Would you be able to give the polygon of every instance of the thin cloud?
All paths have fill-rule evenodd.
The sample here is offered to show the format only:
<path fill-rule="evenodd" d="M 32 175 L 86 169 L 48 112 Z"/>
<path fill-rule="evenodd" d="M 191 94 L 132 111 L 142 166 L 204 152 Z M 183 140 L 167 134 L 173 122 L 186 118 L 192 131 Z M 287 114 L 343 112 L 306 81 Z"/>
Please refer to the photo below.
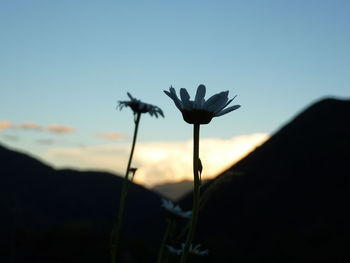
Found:
<path fill-rule="evenodd" d="M 38 144 L 45 145 L 50 145 L 54 144 L 55 141 L 52 139 L 40 139 L 36 140 L 37 145 Z"/>
<path fill-rule="evenodd" d="M 12 127 L 12 123 L 9 121 L 0 121 L 0 131 L 11 128 Z"/>
<path fill-rule="evenodd" d="M 42 130 L 43 128 L 42 126 L 34 122 L 25 122 L 27 123 L 23 123 L 15 127 L 17 128 L 27 130 Z"/>
<path fill-rule="evenodd" d="M 47 128 L 48 131 L 53 133 L 60 134 L 72 133 L 75 132 L 75 129 L 69 126 L 62 125 L 56 124 L 52 124 L 54 125 L 49 125 Z"/>
<path fill-rule="evenodd" d="M 21 130 L 25 130 L 30 131 L 28 130 L 39 131 L 46 131 L 57 134 L 63 134 L 76 132 L 74 128 L 69 126 L 58 124 L 54 124 L 50 125 L 45 128 L 44 126 L 39 124 L 35 122 L 26 122 L 19 124 L 13 124 L 12 122 L 8 121 L 0 121 L 0 131 L 7 129 Z"/>
<path fill-rule="evenodd" d="M 118 133 L 100 133 L 96 134 L 97 137 L 107 140 L 117 140 L 122 139 L 126 137 L 124 134 Z"/>
<path fill-rule="evenodd" d="M 2 137 L 4 140 L 16 142 L 20 140 L 21 139 L 17 136 L 13 135 L 4 135 L 6 134 L 2 135 Z"/>
<path fill-rule="evenodd" d="M 192 140 L 187 141 L 173 142 L 142 142 L 137 144 L 132 166 L 138 168 L 135 178 L 135 181 L 146 186 L 150 186 L 164 182 L 185 180 L 192 179 Z M 63 148 L 50 150 L 42 156 L 45 160 L 53 164 L 58 167 L 70 167 L 82 169 L 107 170 L 123 175 L 125 169 L 130 148 L 130 144 L 122 144 L 120 145 L 110 145 L 88 146 L 84 148 Z M 203 179 L 207 179 L 216 175 L 240 159 L 260 145 L 270 137 L 266 134 L 249 134 L 228 139 L 207 138 L 201 139 L 200 152 L 200 157 L 203 164 Z"/>

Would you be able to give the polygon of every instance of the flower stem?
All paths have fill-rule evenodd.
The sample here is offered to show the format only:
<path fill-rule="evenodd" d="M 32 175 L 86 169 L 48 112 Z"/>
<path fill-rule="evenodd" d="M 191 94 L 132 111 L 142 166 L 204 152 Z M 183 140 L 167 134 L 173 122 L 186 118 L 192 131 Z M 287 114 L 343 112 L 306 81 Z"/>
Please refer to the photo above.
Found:
<path fill-rule="evenodd" d="M 119 203 L 119 207 L 117 217 L 111 233 L 111 251 L 110 249 L 111 257 L 111 263 L 116 263 L 116 261 L 118 250 L 120 245 L 120 241 L 121 229 L 124 211 L 125 205 L 128 189 L 130 182 L 128 177 L 129 177 L 130 168 L 135 147 L 138 130 L 141 114 L 142 113 L 136 113 L 135 120 L 134 119 L 135 125 L 134 132 L 131 150 L 123 182 L 120 197 Z"/>
<path fill-rule="evenodd" d="M 174 223 L 175 223 L 174 220 L 170 219 L 167 220 L 167 225 L 163 238 L 158 255 L 157 263 L 164 263 L 163 259 L 164 249 L 165 246 L 173 229 Z"/>
<path fill-rule="evenodd" d="M 192 217 L 185 245 L 184 252 L 181 257 L 180 263 L 186 263 L 188 256 L 190 247 L 194 238 L 195 233 L 198 219 L 200 200 L 200 188 L 201 182 L 199 168 L 199 140 L 200 128 L 200 124 L 194 124 L 193 145 L 193 167 L 194 179 L 193 200 Z"/>

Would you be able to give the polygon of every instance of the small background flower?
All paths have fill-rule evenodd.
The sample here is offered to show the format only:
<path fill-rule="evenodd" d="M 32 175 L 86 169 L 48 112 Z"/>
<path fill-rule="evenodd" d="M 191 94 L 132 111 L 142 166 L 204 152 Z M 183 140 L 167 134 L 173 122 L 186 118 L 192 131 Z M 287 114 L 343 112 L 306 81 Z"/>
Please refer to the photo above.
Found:
<path fill-rule="evenodd" d="M 209 250 L 208 249 L 202 250 L 200 250 L 201 245 L 199 244 L 198 244 L 194 246 L 191 243 L 189 250 L 189 254 L 191 254 L 197 256 L 204 256 L 209 254 Z M 177 249 L 169 245 L 166 245 L 167 248 L 169 252 L 176 255 L 180 255 L 184 252 L 185 248 L 185 244 L 183 242 L 180 249 Z"/>
<path fill-rule="evenodd" d="M 161 202 L 162 202 L 161 206 L 169 213 L 169 216 L 177 218 L 182 218 L 187 219 L 191 218 L 192 212 L 193 211 L 183 211 L 180 207 L 179 205 L 175 205 L 172 201 L 164 199 L 162 199 Z"/>
<path fill-rule="evenodd" d="M 118 101 L 118 105 L 117 108 L 122 109 L 125 107 L 129 107 L 133 110 L 134 114 L 148 113 L 152 116 L 156 116 L 154 117 L 158 118 L 158 115 L 164 117 L 164 114 L 162 110 L 157 106 L 150 104 L 142 102 L 142 101 L 135 98 L 128 92 L 127 93 L 127 94 L 130 99 L 129 101 Z"/>

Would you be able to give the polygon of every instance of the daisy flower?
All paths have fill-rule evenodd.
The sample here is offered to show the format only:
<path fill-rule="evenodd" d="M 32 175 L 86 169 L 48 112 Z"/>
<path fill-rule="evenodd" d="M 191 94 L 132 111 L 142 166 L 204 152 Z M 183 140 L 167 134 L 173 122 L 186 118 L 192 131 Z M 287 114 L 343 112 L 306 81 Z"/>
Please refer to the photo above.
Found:
<path fill-rule="evenodd" d="M 198 244 L 194 246 L 191 243 L 189 250 L 189 254 L 191 254 L 197 256 L 202 256 L 210 254 L 208 249 L 202 250 L 200 250 L 201 245 L 199 244 Z M 166 245 L 167 248 L 169 252 L 176 255 L 180 255 L 184 252 L 185 248 L 185 244 L 183 242 L 180 249 L 177 249 L 169 245 Z"/>
<path fill-rule="evenodd" d="M 191 218 L 192 212 L 193 211 L 183 211 L 180 207 L 179 205 L 175 205 L 172 201 L 164 199 L 161 199 L 162 203 L 161 207 L 162 207 L 173 217 L 178 218 L 182 218 L 187 219 Z"/>
<path fill-rule="evenodd" d="M 151 104 L 145 103 L 133 97 L 132 96 L 128 91 L 127 94 L 130 99 L 129 101 L 119 101 L 118 104 L 117 108 L 122 109 L 125 107 L 129 107 L 133 110 L 134 114 L 148 113 L 152 116 L 156 116 L 154 117 L 158 118 L 158 115 L 164 117 L 163 111 L 157 106 Z"/>
<path fill-rule="evenodd" d="M 168 91 L 164 91 L 174 102 L 176 106 L 181 112 L 185 121 L 190 124 L 208 124 L 213 117 L 218 117 L 228 113 L 239 108 L 241 105 L 234 105 L 226 108 L 233 100 L 236 96 L 231 99 L 228 98 L 229 91 L 224 91 L 216 94 L 212 96 L 207 100 L 204 99 L 206 92 L 206 87 L 202 84 L 198 86 L 194 100 L 191 100 L 189 95 L 186 89 L 182 88 L 180 90 L 180 99 L 177 95 L 175 89 L 171 86 Z"/>

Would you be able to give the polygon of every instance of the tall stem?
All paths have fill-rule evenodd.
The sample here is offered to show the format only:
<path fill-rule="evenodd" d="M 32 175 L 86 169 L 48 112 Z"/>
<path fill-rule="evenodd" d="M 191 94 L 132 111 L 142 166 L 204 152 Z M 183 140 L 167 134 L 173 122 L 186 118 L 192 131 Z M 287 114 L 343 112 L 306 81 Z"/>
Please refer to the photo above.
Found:
<path fill-rule="evenodd" d="M 117 254 L 120 244 L 120 239 L 122 223 L 125 205 L 128 190 L 129 184 L 129 178 L 128 178 L 133 155 L 135 147 L 138 130 L 141 114 L 142 113 L 136 113 L 135 121 L 135 125 L 132 144 L 131 150 L 126 170 L 123 182 L 121 191 L 119 204 L 119 208 L 116 220 L 111 233 L 111 251 L 110 249 L 111 257 L 111 263 L 116 263 Z"/>
<path fill-rule="evenodd" d="M 194 124 L 193 143 L 193 169 L 194 179 L 193 200 L 192 217 L 190 226 L 186 241 L 185 246 L 184 252 L 181 257 L 180 263 L 186 263 L 188 256 L 190 247 L 194 238 L 195 233 L 198 219 L 200 199 L 200 188 L 201 182 L 199 168 L 199 142 L 200 128 L 200 124 Z"/>
<path fill-rule="evenodd" d="M 157 263 L 164 263 L 163 257 L 164 251 L 165 246 L 173 229 L 174 224 L 175 224 L 174 220 L 170 219 L 167 220 L 167 225 L 163 238 L 158 255 Z"/>

